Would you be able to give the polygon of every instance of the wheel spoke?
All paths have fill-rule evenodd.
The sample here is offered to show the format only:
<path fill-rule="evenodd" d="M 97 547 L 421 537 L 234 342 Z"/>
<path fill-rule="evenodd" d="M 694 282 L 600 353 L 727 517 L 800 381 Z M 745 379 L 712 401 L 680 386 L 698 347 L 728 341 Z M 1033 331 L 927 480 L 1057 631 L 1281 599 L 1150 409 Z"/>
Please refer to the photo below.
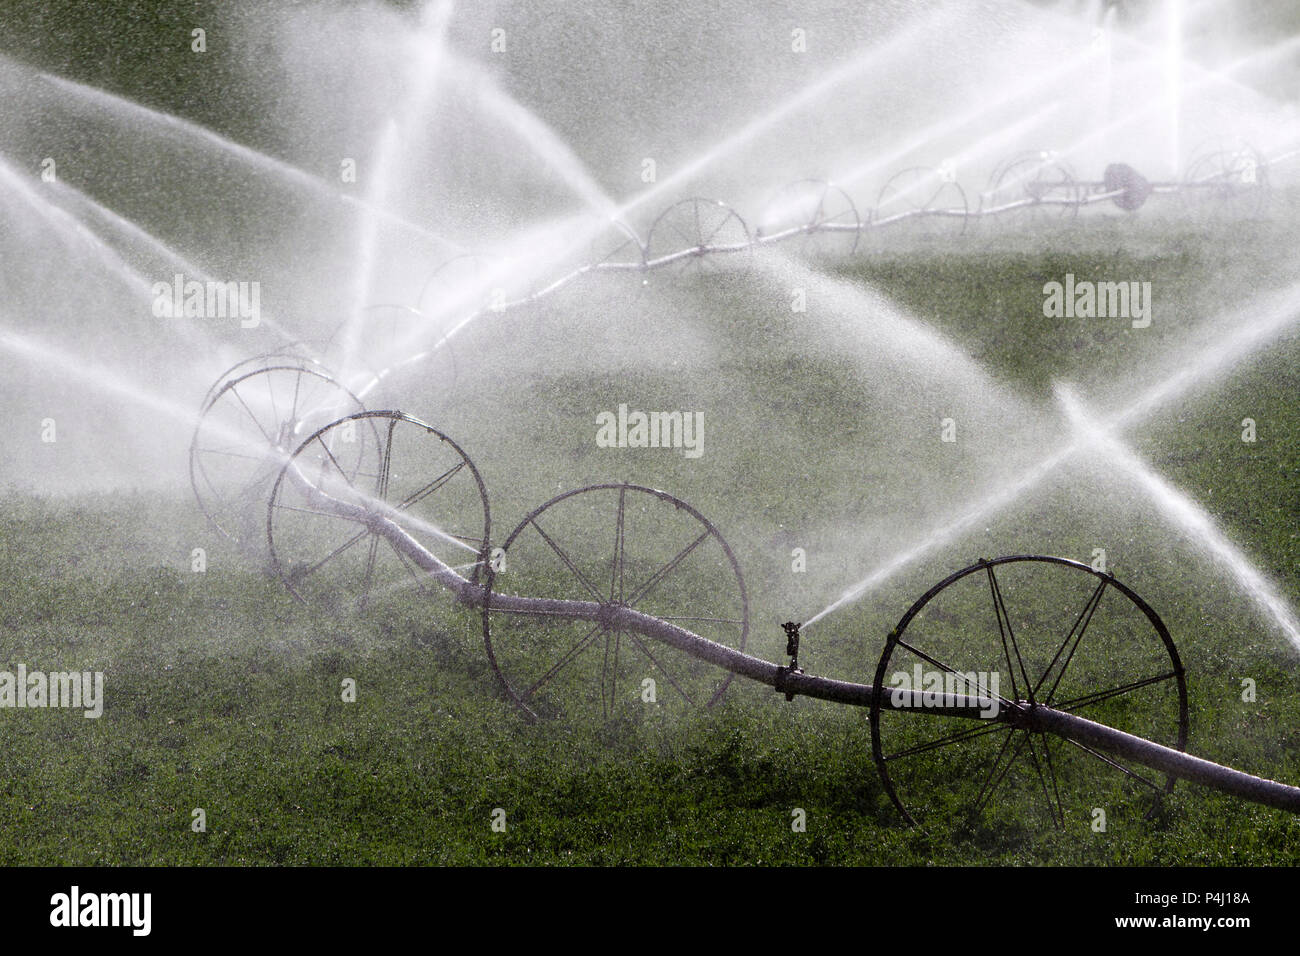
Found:
<path fill-rule="evenodd" d="M 251 460 L 261 462 L 265 462 L 269 457 L 265 454 L 257 455 L 210 448 L 195 448 L 196 454 L 207 454 Z"/>
<path fill-rule="evenodd" d="M 433 596 L 435 592 L 430 589 L 428 585 L 427 576 L 421 572 L 419 568 L 413 564 L 410 558 L 404 554 L 401 550 L 394 548 L 393 552 L 399 559 L 416 584 L 417 588 L 426 594 Z M 443 592 L 439 591 L 437 593 L 440 597 Z"/>
<path fill-rule="evenodd" d="M 268 394 L 272 409 L 273 419 L 278 425 L 281 421 L 279 416 L 278 409 L 271 381 L 271 376 L 268 375 L 264 377 L 266 383 Z"/>
<path fill-rule="evenodd" d="M 296 374 L 294 390 L 292 399 L 289 419 L 290 423 L 297 421 L 297 414 L 299 395 L 302 380 L 303 372 L 300 368 Z"/>
<path fill-rule="evenodd" d="M 1126 684 L 1107 690 L 1081 696 L 1072 700 L 1053 705 L 1055 709 L 1063 711 L 1072 711 L 1164 681 L 1178 676 L 1177 672 L 1170 672 Z"/>
<path fill-rule="evenodd" d="M 379 473 L 376 479 L 376 498 L 381 503 L 386 503 L 387 493 L 391 475 L 391 463 L 393 443 L 393 435 L 397 420 L 393 419 L 389 421 L 388 432 L 379 469 Z"/>
<path fill-rule="evenodd" d="M 1042 736 L 1044 755 L 1056 802 L 1058 818 L 1061 826 L 1065 827 L 1064 810 L 1055 769 L 1051 756 L 1048 735 L 1044 732 Z"/>
<path fill-rule="evenodd" d="M 669 681 L 687 703 L 693 706 L 695 702 L 666 668 L 650 651 L 637 635 L 629 631 L 628 635 L 630 639 L 652 663 Z"/>
<path fill-rule="evenodd" d="M 643 599 L 692 552 L 711 535 L 706 528 L 695 540 L 655 573 L 626 602 L 628 607 L 633 607 Z"/>
<path fill-rule="evenodd" d="M 696 243 L 688 233 L 679 227 L 675 217 L 669 218 L 669 223 L 673 229 L 681 238 L 686 245 L 684 248 L 696 248 Z M 668 250 L 671 252 L 676 250 Z"/>
<path fill-rule="evenodd" d="M 1058 822 L 1052 800 L 1052 796 L 1047 784 L 1047 780 L 1037 756 L 1036 750 L 1033 743 L 1033 733 L 1026 733 L 1025 739 L 1029 752 L 1031 760 L 1041 785 L 1049 814 L 1053 817 L 1053 822 L 1059 825 L 1063 825 L 1063 820 Z"/>
<path fill-rule="evenodd" d="M 523 696 L 525 700 L 530 698 L 547 682 L 584 651 L 594 643 L 595 639 L 606 631 L 605 625 L 597 624 L 581 639 L 568 650 L 546 673 L 527 689 Z"/>
<path fill-rule="evenodd" d="M 1071 646 L 1066 659 L 1044 699 L 1049 704 L 1068 668 L 1099 603 L 1108 582 L 1103 578 L 1091 595 L 1075 622 L 1038 682 L 1034 689 L 1038 690 L 1050 674 L 1066 647 Z M 1071 638 L 1075 638 L 1072 647 Z"/>
<path fill-rule="evenodd" d="M 603 603 L 604 599 L 601 593 L 577 567 L 567 554 L 541 527 L 535 518 L 531 518 L 530 522 L 544 540 L 560 558 L 565 565 L 580 581 L 588 590 L 598 602 Z"/>
<path fill-rule="evenodd" d="M 429 484 L 418 490 L 398 504 L 394 509 L 400 511 L 405 510 L 427 497 L 434 492 L 438 490 L 455 476 L 466 465 L 462 460 Z"/>
<path fill-rule="evenodd" d="M 823 181 L 817 199 L 817 203 L 812 220 L 813 225 L 818 225 L 824 220 L 826 199 L 828 195 L 830 187 L 829 183 Z"/>
<path fill-rule="evenodd" d="M 295 575 L 296 580 L 302 580 L 314 573 L 334 558 L 340 555 L 371 533 L 367 528 L 359 532 L 342 544 L 337 547 L 327 555 L 315 564 Z M 372 543 L 371 553 L 373 561 L 374 550 L 373 546 L 377 539 L 373 538 Z M 327 514 L 323 512 L 304 512 L 310 514 Z M 303 510 L 284 507 L 288 510 Z M 365 587 L 369 586 L 368 576 Z"/>
<path fill-rule="evenodd" d="M 1013 703 L 1002 696 L 994 693 L 983 687 L 978 681 L 971 682 L 966 675 L 943 663 L 899 638 L 896 643 L 931 664 L 961 679 L 964 684 L 971 685 L 979 692 L 990 698 L 994 698 L 1009 706 Z"/>
<path fill-rule="evenodd" d="M 605 636 L 600 683 L 602 711 L 602 716 L 607 720 L 609 719 L 610 705 L 610 697 L 605 693 L 608 686 L 608 674 L 610 662 L 611 642 L 611 634 L 606 631 Z"/>
<path fill-rule="evenodd" d="M 991 726 L 965 730 L 918 745 L 884 756 L 885 762 L 930 751 L 985 735 L 1012 730 L 1011 724 L 999 723 Z"/>
<path fill-rule="evenodd" d="M 601 686 L 602 712 L 605 718 L 609 720 L 617 705 L 617 689 L 621 635 L 618 630 L 606 633 L 604 661 L 602 665 Z"/>
<path fill-rule="evenodd" d="M 717 224 L 705 239 L 704 244 L 706 247 L 728 223 L 732 217 L 729 213 L 724 215 L 719 219 Z"/>
<path fill-rule="evenodd" d="M 274 447 L 276 443 L 267 432 L 258 418 L 239 393 L 237 385 L 231 385 L 228 390 L 236 399 L 256 426 L 263 436 L 268 444 Z"/>
<path fill-rule="evenodd" d="M 359 605 L 363 609 L 367 606 L 373 583 L 379 537 L 371 532 L 370 541 L 363 578 Z"/>
<path fill-rule="evenodd" d="M 246 483 L 230 497 L 235 502 L 247 500 L 253 490 L 260 485 L 267 484 L 273 480 L 276 472 L 274 466 L 268 471 L 257 470 L 252 479 Z"/>
<path fill-rule="evenodd" d="M 341 517 L 337 513 L 296 507 L 277 502 L 273 506 L 278 510 L 282 510 L 310 515 L 339 519 Z M 359 533 L 363 536 L 366 532 Z"/>
<path fill-rule="evenodd" d="M 1158 792 L 1163 791 L 1163 787 L 1128 769 L 1109 757 L 1071 738 L 1066 737 L 1065 739 L 1075 746 L 1124 774 Z"/>
<path fill-rule="evenodd" d="M 331 450 L 325 444 L 317 434 L 317 442 L 325 451 L 327 456 L 334 466 L 349 488 L 352 488 L 352 481 L 339 463 Z"/>
<path fill-rule="evenodd" d="M 1012 682 L 1013 697 L 1019 700 L 1020 696 L 1016 679 L 1015 667 L 1012 662 L 1010 648 L 1007 641 L 1006 632 L 1003 625 L 1002 608 L 997 593 L 996 585 L 991 567 L 987 567 L 986 571 L 989 579 L 990 590 L 993 600 L 996 619 L 998 624 L 1001 643 L 1008 672 Z"/>
<path fill-rule="evenodd" d="M 998 767 L 1016 735 L 1011 733 L 1007 738 L 1002 747 L 990 770 L 990 774 L 975 803 L 974 812 L 979 813 L 987 804 L 1023 748 L 1028 735 L 1023 735 L 999 773 Z"/>
<path fill-rule="evenodd" d="M 1028 693 L 1030 704 L 1035 703 L 1034 691 L 1030 681 L 1022 658 L 1019 649 L 1000 588 L 990 564 L 987 568 L 989 579 L 995 602 L 995 608 L 999 616 L 999 628 L 1005 623 L 1005 632 L 1003 632 L 1004 649 L 1008 640 L 1020 670 L 1023 681 Z M 1015 674 L 1012 670 L 1013 692 L 1019 697 L 1018 691 L 1015 685 Z M 1010 667 L 1010 655 L 1007 661 Z"/>
<path fill-rule="evenodd" d="M 611 564 L 610 587 L 609 601 L 621 600 L 623 593 L 622 568 L 624 544 L 625 500 L 626 487 L 620 487 L 617 508 L 613 558 Z"/>

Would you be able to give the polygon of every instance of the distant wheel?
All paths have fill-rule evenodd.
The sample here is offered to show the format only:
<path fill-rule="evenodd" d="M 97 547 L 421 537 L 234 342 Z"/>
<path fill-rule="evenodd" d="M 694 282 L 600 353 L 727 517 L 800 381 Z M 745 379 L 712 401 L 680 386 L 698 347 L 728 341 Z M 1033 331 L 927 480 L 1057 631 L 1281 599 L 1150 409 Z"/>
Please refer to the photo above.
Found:
<path fill-rule="evenodd" d="M 999 165 L 991 175 L 988 187 L 982 197 L 981 212 L 984 218 L 1007 223 L 1012 227 L 1017 223 L 1038 226 L 1069 224 L 1077 217 L 1086 193 L 1072 169 L 1052 151 L 1045 150 L 1020 154 Z"/>
<path fill-rule="evenodd" d="M 1241 140 L 1219 137 L 1207 141 L 1197 150 L 1187 168 L 1180 191 L 1191 210 L 1205 218 L 1243 219 L 1256 218 L 1264 212 L 1268 193 L 1268 165 L 1262 154 L 1251 145 Z"/>
<path fill-rule="evenodd" d="M 783 236 L 782 245 L 792 247 L 804 258 L 851 255 L 857 249 L 862 223 L 855 204 L 845 191 L 829 182 L 817 179 L 803 179 L 789 184 L 776 193 L 765 206 L 756 233 L 757 241 Z"/>
<path fill-rule="evenodd" d="M 639 634 L 554 616 L 508 613 L 492 607 L 491 598 L 505 594 L 529 597 L 569 599 L 635 608 L 737 650 L 744 650 L 749 626 L 747 593 L 737 560 L 718 530 L 694 508 L 666 493 L 631 484 L 601 484 L 558 495 L 526 516 L 493 555 L 485 582 L 490 596 L 483 618 L 485 643 L 491 663 L 507 694 L 527 716 L 593 722 L 663 718 L 719 702 L 731 682 L 731 673 Z"/>
<path fill-rule="evenodd" d="M 998 825 L 1032 828 L 1088 826 L 1095 807 L 1105 811 L 1112 827 L 1150 802 L 1140 797 L 1168 793 L 1175 781 L 1050 734 L 1024 729 L 1010 718 L 1014 705 L 1036 702 L 1184 751 L 1188 732 L 1187 692 L 1182 664 L 1164 622 L 1136 593 L 1110 575 L 1066 559 L 1041 556 L 1014 556 L 979 562 L 944 579 L 914 603 L 888 637 L 874 680 L 884 690 L 870 710 L 873 756 L 885 791 L 907 822 L 924 826 L 948 819 L 974 826 L 994 825 L 993 805 L 998 805 Z M 922 707 L 891 709 L 891 703 L 910 703 L 891 692 L 904 688 L 979 696 L 998 703 L 982 716 L 940 716 Z"/>
<path fill-rule="evenodd" d="M 365 409 L 360 399 L 320 366 L 306 359 L 276 357 L 273 365 L 263 366 L 258 359 L 253 366 L 238 365 L 215 385 L 200 411 L 189 454 L 190 481 L 198 503 L 213 527 L 226 538 L 255 550 L 261 547 L 263 517 L 268 494 L 285 460 L 302 439 L 327 422 Z"/>
<path fill-rule="evenodd" d="M 878 235 L 881 242 L 889 242 L 889 236 L 901 235 L 918 238 L 937 238 L 960 235 L 966 231 L 970 211 L 965 192 L 955 179 L 955 172 L 948 167 L 938 168 L 917 166 L 900 171 L 890 178 L 881 189 L 871 220 L 873 234 Z"/>
<path fill-rule="evenodd" d="M 340 618 L 363 611 L 383 618 L 389 627 L 421 631 L 427 618 L 426 598 L 450 600 L 450 593 L 367 523 L 374 515 L 387 518 L 438 560 L 472 582 L 478 580 L 486 553 L 491 524 L 486 490 L 479 473 L 464 451 L 444 433 L 397 410 L 358 413 L 331 423 L 307 437 L 278 472 L 265 513 L 265 529 L 272 566 L 290 592 L 303 603 Z M 341 514 L 335 502 L 355 511 Z"/>
<path fill-rule="evenodd" d="M 752 248 L 749 228 L 741 216 L 728 205 L 720 201 L 696 197 L 683 200 L 666 209 L 653 223 L 647 237 L 645 254 L 649 270 L 668 268 L 680 272 L 700 273 L 717 271 L 735 263 L 738 256 L 745 257 Z"/>

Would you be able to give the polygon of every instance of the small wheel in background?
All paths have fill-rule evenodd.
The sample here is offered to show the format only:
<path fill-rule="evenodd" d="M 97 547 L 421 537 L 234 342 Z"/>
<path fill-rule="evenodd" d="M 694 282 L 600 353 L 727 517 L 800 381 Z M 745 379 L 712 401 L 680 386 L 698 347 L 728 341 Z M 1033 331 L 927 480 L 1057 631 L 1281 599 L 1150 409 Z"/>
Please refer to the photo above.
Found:
<path fill-rule="evenodd" d="M 1259 217 L 1265 211 L 1268 194 L 1268 165 L 1261 153 L 1245 141 L 1228 137 L 1215 137 L 1205 142 L 1196 150 L 1184 176 L 1180 191 L 1189 209 L 1204 219 L 1250 219 Z"/>
<path fill-rule="evenodd" d="M 1005 228 L 1014 228 L 1017 224 L 1043 228 L 1071 223 L 1077 217 L 1085 196 L 1085 192 L 1073 170 L 1051 150 L 1024 152 L 1002 163 L 994 170 L 982 199 L 981 210 L 982 218 L 1007 222 Z"/>
<path fill-rule="evenodd" d="M 890 178 L 881 189 L 871 220 L 873 234 L 879 233 L 879 240 L 886 243 L 899 236 L 921 239 L 933 239 L 958 236 L 965 232 L 969 215 L 969 206 L 965 192 L 956 181 L 953 171 L 946 167 L 936 168 L 919 166 L 900 171 Z"/>
<path fill-rule="evenodd" d="M 645 252 L 648 270 L 668 268 L 676 272 L 702 273 L 719 271 L 734 265 L 738 256 L 746 258 L 752 247 L 750 231 L 744 220 L 733 208 L 718 200 L 696 197 L 683 200 L 664 210 L 651 226 L 647 238 Z"/>
<path fill-rule="evenodd" d="M 802 179 L 789 184 L 776 193 L 765 206 L 756 231 L 757 242 L 776 236 L 789 236 L 781 241 L 782 246 L 793 246 L 802 257 L 848 256 L 856 251 L 862 227 L 861 219 L 851 197 L 842 189 L 827 181 L 816 179 Z"/>

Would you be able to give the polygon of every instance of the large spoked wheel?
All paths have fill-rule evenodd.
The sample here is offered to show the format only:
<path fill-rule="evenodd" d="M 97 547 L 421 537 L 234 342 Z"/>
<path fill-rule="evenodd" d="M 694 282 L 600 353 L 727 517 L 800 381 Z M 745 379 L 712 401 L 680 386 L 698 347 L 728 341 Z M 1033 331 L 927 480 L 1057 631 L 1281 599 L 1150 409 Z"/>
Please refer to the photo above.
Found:
<path fill-rule="evenodd" d="M 872 228 L 887 227 L 890 234 L 926 239 L 959 235 L 965 232 L 969 215 L 969 206 L 965 192 L 955 180 L 955 174 L 948 168 L 914 167 L 897 172 L 881 189 L 872 219 Z"/>
<path fill-rule="evenodd" d="M 239 545 L 260 546 L 265 503 L 275 478 L 290 453 L 306 436 L 330 421 L 365 409 L 360 399 L 320 366 L 310 360 L 276 356 L 270 366 L 249 368 L 243 362 L 215 386 L 203 405 L 191 444 L 189 459 L 191 484 L 200 507 L 216 530 Z"/>
<path fill-rule="evenodd" d="M 855 204 L 844 190 L 827 181 L 816 179 L 804 179 L 789 184 L 773 196 L 764 209 L 757 232 L 758 241 L 772 241 L 791 242 L 799 254 L 806 258 L 835 255 L 851 255 L 857 249 L 862 223 Z"/>
<path fill-rule="evenodd" d="M 1187 697 L 1183 667 L 1164 622 L 1136 593 L 1110 575 L 1066 558 L 1014 556 L 979 562 L 952 575 L 929 590 L 907 611 L 888 639 L 874 678 L 882 691 L 870 710 L 873 755 L 885 790 L 907 822 L 924 826 L 946 822 L 977 827 L 990 825 L 995 804 L 1000 825 L 1032 829 L 1088 826 L 1102 810 L 1111 826 L 1154 805 L 1144 797 L 1170 792 L 1174 781 L 1060 737 L 1028 728 L 1012 714 L 1037 702 L 1183 751 L 1188 731 Z M 981 712 L 952 717 L 935 713 L 940 694 L 972 695 L 991 701 Z M 920 698 L 905 698 L 904 690 L 922 691 Z"/>
<path fill-rule="evenodd" d="M 506 691 L 527 716 L 591 722 L 668 718 L 720 701 L 733 675 L 650 637 L 587 620 L 575 620 L 553 614 L 510 612 L 499 607 L 503 596 L 568 599 L 601 605 L 630 607 L 737 650 L 744 649 L 749 629 L 747 593 L 737 560 L 718 530 L 694 508 L 664 492 L 629 484 L 600 484 L 562 494 L 528 514 L 493 555 L 486 581 L 489 599 L 484 613 L 484 634 L 489 658 Z"/>
<path fill-rule="evenodd" d="M 422 597 L 449 598 L 448 589 L 419 566 L 410 551 L 396 545 L 373 526 L 374 517 L 386 518 L 419 546 L 466 579 L 477 581 L 485 557 L 490 524 L 487 494 L 478 471 L 463 450 L 444 433 L 399 411 L 374 411 L 349 416 L 318 430 L 297 448 L 276 479 L 266 513 L 266 532 L 272 565 L 290 592 L 303 603 L 340 618 L 362 611 L 384 618 L 389 627 L 404 627 L 418 634 L 427 623 L 427 607 Z"/>
<path fill-rule="evenodd" d="M 666 209 L 654 222 L 647 236 L 645 253 L 648 267 L 652 269 L 669 268 L 684 272 L 700 273 L 717 271 L 745 256 L 751 250 L 751 237 L 749 229 L 743 218 L 732 208 L 722 201 L 696 197 L 683 200 Z"/>

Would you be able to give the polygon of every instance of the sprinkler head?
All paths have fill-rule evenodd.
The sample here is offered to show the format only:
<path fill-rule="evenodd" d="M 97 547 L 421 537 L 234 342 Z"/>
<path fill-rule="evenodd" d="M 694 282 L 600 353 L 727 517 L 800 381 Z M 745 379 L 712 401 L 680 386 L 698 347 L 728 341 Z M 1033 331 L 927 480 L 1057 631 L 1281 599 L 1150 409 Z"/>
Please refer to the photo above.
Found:
<path fill-rule="evenodd" d="M 787 636 L 787 646 L 786 651 L 787 655 L 797 658 L 799 643 L 801 623 L 787 622 L 781 625 Z"/>
<path fill-rule="evenodd" d="M 775 686 L 778 691 L 784 692 L 787 701 L 792 701 L 795 696 L 793 692 L 786 690 L 785 679 L 787 675 L 803 673 L 798 665 L 799 636 L 800 623 L 788 622 L 781 625 L 787 636 L 786 654 L 790 656 L 790 666 L 779 668 Z"/>

